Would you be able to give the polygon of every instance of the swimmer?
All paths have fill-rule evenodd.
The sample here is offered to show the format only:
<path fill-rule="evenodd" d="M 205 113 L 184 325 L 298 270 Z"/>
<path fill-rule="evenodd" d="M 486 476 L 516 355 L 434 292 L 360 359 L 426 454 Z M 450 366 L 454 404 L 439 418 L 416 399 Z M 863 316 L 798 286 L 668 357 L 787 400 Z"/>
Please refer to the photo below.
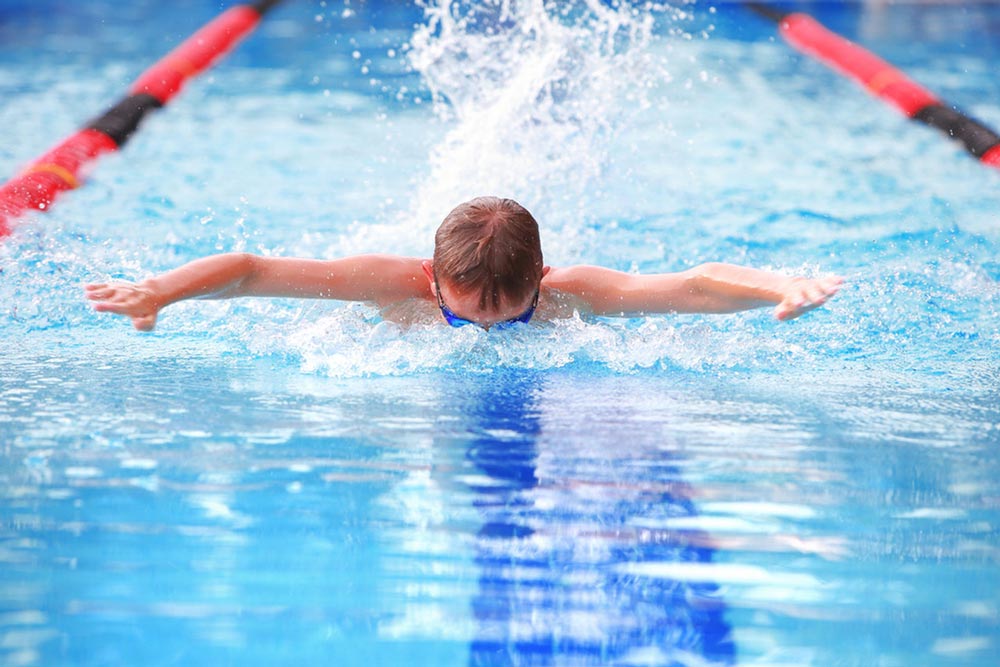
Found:
<path fill-rule="evenodd" d="M 137 330 L 152 331 L 163 307 L 190 298 L 289 297 L 371 302 L 379 307 L 385 319 L 406 324 L 437 321 L 456 327 L 472 324 L 488 329 L 571 316 L 575 313 L 603 316 L 639 316 L 656 313 L 728 313 L 773 305 L 776 319 L 790 320 L 824 304 L 841 287 L 842 279 L 836 276 L 816 278 L 795 277 L 723 263 L 706 263 L 680 272 L 638 275 L 595 266 L 580 265 L 557 268 L 544 266 L 537 223 L 529 212 L 513 200 L 481 196 L 452 209 L 436 232 L 432 260 L 376 254 L 329 260 L 257 256 L 244 253 L 222 254 L 199 259 L 163 274 L 135 283 L 86 284 L 85 290 L 95 309 L 129 317 Z"/>

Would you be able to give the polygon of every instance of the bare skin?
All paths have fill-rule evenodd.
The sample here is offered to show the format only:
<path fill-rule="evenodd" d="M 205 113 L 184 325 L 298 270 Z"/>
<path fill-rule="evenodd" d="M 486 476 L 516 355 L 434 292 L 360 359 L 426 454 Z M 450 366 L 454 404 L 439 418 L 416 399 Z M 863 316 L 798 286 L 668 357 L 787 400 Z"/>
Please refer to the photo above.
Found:
<path fill-rule="evenodd" d="M 97 311 L 114 313 L 130 318 L 136 330 L 152 331 L 162 308 L 190 298 L 279 297 L 313 298 L 372 302 L 383 308 L 416 298 L 436 302 L 438 287 L 452 312 L 486 327 L 523 313 L 530 304 L 530 297 L 516 304 L 503 299 L 498 310 L 480 308 L 477 296 L 458 292 L 445 282 L 435 285 L 432 261 L 386 255 L 363 255 L 334 260 L 264 257 L 239 252 L 201 258 L 168 272 L 136 283 L 102 283 L 85 285 L 85 292 Z M 707 263 L 676 273 L 635 275 L 595 266 L 545 267 L 540 287 L 539 316 L 558 309 L 544 307 L 559 295 L 568 296 L 583 309 L 597 316 L 628 316 L 661 313 L 728 313 L 771 306 L 777 320 L 790 320 L 822 305 L 838 291 L 843 281 L 837 276 L 818 278 L 789 277 L 770 272 L 720 263 Z"/>

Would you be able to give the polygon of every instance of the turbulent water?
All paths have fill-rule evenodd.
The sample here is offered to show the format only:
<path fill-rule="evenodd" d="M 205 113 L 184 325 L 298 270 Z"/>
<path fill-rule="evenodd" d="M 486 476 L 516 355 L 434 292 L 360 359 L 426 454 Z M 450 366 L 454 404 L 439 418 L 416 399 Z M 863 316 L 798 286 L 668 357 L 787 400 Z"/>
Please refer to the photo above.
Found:
<path fill-rule="evenodd" d="M 146 123 L 123 152 L 106 157 L 47 213 L 22 219 L 0 249 L 0 662 L 23 665 L 176 664 L 529 664 L 994 665 L 998 647 L 997 449 L 1000 399 L 1000 190 L 997 176 L 930 129 L 907 122 L 848 82 L 772 38 L 772 28 L 731 5 L 494 0 L 488 2 L 286 3 L 243 46 Z M 791 273 L 844 275 L 845 287 L 826 307 L 784 324 L 765 310 L 725 316 L 663 316 L 631 319 L 573 318 L 500 332 L 385 323 L 371 305 L 289 300 L 191 301 L 168 308 L 150 335 L 89 309 L 81 285 L 92 280 L 137 280 L 207 254 L 232 250 L 330 258 L 363 251 L 429 256 L 435 227 L 454 203 L 484 193 L 515 197 L 536 214 L 547 264 L 595 263 L 626 271 L 673 272 L 706 261 L 727 261 Z M 190 2 L 0 8 L 0 115 L 9 139 L 0 145 L 0 173 L 8 174 L 105 107 L 140 71 L 215 11 Z M 995 78 L 994 8 L 822 7 L 836 27 L 877 47 L 923 82 L 994 127 L 1000 126 L 1000 83 Z"/>
<path fill-rule="evenodd" d="M 591 362 L 613 369 L 767 366 L 789 358 L 812 364 L 906 349 L 928 327 L 957 351 L 986 350 L 996 339 L 997 270 L 993 252 L 996 202 L 991 174 L 924 129 L 905 124 L 817 65 L 792 59 L 784 46 L 713 39 L 715 12 L 647 5 L 536 2 L 426 3 L 412 34 L 390 30 L 335 39 L 341 59 L 327 58 L 299 76 L 294 69 L 234 69 L 195 85 L 173 108 L 154 118 L 124 153 L 104 160 L 85 189 L 66 196 L 52 215 L 28 219 L 4 245 L 7 267 L 3 286 L 11 330 L 115 326 L 90 314 L 78 295 L 81 283 L 94 279 L 136 279 L 212 252 L 232 250 L 328 257 L 361 251 L 429 255 L 434 227 L 453 204 L 480 193 L 517 197 L 541 222 L 547 263 L 598 263 L 625 270 L 669 271 L 716 259 L 808 274 L 839 273 L 848 285 L 829 308 L 790 325 L 777 325 L 764 312 L 720 318 L 662 318 L 630 322 L 572 320 L 532 330 L 529 344 L 515 345 L 471 331 L 398 331 L 365 308 L 293 303 L 183 304 L 165 312 L 162 335 L 214 333 L 235 350 L 298 357 L 309 372 L 359 376 L 501 363 L 541 369 Z M 21 90 L 17 102 L 63 116 L 64 66 L 53 68 L 54 90 Z M 356 13 L 329 7 L 316 19 L 329 30 L 359 19 Z M 816 91 L 830 88 L 840 101 L 834 118 Z M 293 29 L 279 18 L 273 30 L 276 42 Z M 37 127 L 29 146 L 51 141 Z M 157 177 L 132 178 L 141 163 Z M 900 147 L 900 133 L 909 140 L 911 158 Z M 288 91 L 277 103 L 270 90 Z M 26 158 L 7 154 L 5 165 Z"/>

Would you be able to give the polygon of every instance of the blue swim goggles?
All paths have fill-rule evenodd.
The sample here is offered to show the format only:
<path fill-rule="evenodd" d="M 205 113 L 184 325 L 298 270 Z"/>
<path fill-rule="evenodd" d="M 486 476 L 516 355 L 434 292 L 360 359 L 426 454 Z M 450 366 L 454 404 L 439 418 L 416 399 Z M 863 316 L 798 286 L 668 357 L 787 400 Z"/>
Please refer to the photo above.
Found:
<path fill-rule="evenodd" d="M 488 329 L 493 328 L 501 329 L 517 323 L 526 323 L 530 321 L 537 307 L 538 303 L 540 288 L 536 288 L 530 306 L 522 313 L 512 318 L 495 323 L 487 327 L 483 327 Z M 483 326 L 478 323 L 461 317 L 457 315 L 448 308 L 444 302 L 440 289 L 435 279 L 435 289 L 439 307 L 443 316 L 451 327 L 459 327 L 472 324 Z"/>

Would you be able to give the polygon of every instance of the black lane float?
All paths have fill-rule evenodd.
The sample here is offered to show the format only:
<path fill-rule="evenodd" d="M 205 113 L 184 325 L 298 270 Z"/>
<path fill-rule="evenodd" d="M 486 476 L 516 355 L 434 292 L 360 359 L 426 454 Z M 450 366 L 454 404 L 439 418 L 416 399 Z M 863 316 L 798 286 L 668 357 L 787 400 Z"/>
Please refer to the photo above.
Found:
<path fill-rule="evenodd" d="M 179 92 L 185 82 L 209 68 L 255 28 L 265 13 L 282 0 L 260 0 L 253 3 L 233 6 L 205 25 L 143 73 L 132 85 L 124 98 L 101 115 L 42 155 L 0 188 L 0 238 L 11 232 L 10 222 L 29 210 L 47 210 L 60 192 L 79 187 L 83 168 L 101 155 L 121 148 L 138 127 L 148 113 L 165 105 Z"/>

